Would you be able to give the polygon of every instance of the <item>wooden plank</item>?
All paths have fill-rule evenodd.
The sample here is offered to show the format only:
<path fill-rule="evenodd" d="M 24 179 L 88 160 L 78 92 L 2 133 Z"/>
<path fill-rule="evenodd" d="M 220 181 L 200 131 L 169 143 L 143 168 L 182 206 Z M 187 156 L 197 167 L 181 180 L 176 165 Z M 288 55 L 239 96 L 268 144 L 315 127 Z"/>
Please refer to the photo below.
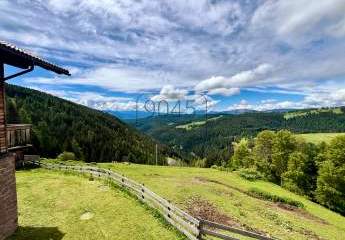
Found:
<path fill-rule="evenodd" d="M 212 231 L 207 229 L 203 229 L 201 232 L 204 234 L 219 238 L 225 240 L 238 240 L 240 239 L 236 238 L 220 233 Z"/>
<path fill-rule="evenodd" d="M 182 216 L 189 220 L 191 222 L 196 225 L 199 225 L 199 220 L 198 220 L 187 213 L 176 207 L 169 202 L 165 199 L 161 197 L 147 188 L 145 187 L 146 192 L 149 194 L 150 194 L 158 200 L 162 202 L 165 206 L 175 210 L 177 212 Z"/>
<path fill-rule="evenodd" d="M 175 227 L 186 236 L 191 240 L 198 240 L 197 237 L 194 236 L 188 232 L 184 229 L 182 228 L 173 221 L 172 219 L 165 215 L 162 216 L 169 222 L 169 223 Z"/>
<path fill-rule="evenodd" d="M 180 217 L 172 210 L 169 211 L 166 207 L 166 206 L 157 201 L 149 195 L 148 196 L 145 192 L 141 194 L 149 201 L 150 201 L 156 205 L 155 209 L 156 208 L 158 207 L 161 212 L 161 213 L 165 214 L 171 218 L 179 224 L 195 235 L 199 235 L 199 230 L 193 225 L 186 221 L 182 218 Z"/>
<path fill-rule="evenodd" d="M 217 223 L 206 220 L 202 219 L 204 220 L 201 220 L 201 225 L 204 226 L 206 225 L 210 227 L 223 230 L 228 231 L 250 237 L 257 239 L 264 240 L 275 240 L 272 238 L 268 237 L 252 232 L 232 227 Z"/>

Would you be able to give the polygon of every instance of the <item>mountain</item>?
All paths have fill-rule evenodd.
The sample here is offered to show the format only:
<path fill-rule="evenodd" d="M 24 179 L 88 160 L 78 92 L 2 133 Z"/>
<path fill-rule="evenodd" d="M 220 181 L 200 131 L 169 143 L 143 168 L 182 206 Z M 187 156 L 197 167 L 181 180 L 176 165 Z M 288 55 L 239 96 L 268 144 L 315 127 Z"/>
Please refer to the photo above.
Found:
<path fill-rule="evenodd" d="M 132 125 L 161 142 L 169 146 L 180 154 L 183 158 L 191 161 L 194 158 L 206 158 L 209 166 L 215 164 L 219 165 L 223 161 L 227 161 L 233 151 L 232 146 L 233 141 L 242 137 L 254 137 L 259 132 L 266 129 L 273 130 L 287 129 L 296 133 L 339 132 L 345 132 L 345 108 L 329 108 L 325 109 L 310 109 L 290 111 L 264 112 L 254 112 L 239 114 L 209 114 L 207 122 L 205 116 L 199 115 L 161 116 L 151 118 L 139 119 L 136 123 L 132 122 Z"/>
<path fill-rule="evenodd" d="M 258 112 L 258 111 L 250 109 L 238 109 L 234 110 L 224 111 L 221 113 L 228 114 L 236 114 L 234 115 L 248 113 L 253 113 Z"/>
<path fill-rule="evenodd" d="M 8 123 L 29 123 L 33 124 L 32 139 L 35 148 L 32 150 L 45 157 L 55 157 L 63 151 L 71 151 L 75 153 L 78 158 L 91 162 L 128 161 L 140 163 L 148 163 L 154 159 L 155 141 L 110 114 L 99 111 L 61 99 L 45 93 L 30 89 L 12 85 L 6 85 L 7 103 L 7 117 Z M 160 157 L 165 154 L 166 147 L 159 145 Z"/>

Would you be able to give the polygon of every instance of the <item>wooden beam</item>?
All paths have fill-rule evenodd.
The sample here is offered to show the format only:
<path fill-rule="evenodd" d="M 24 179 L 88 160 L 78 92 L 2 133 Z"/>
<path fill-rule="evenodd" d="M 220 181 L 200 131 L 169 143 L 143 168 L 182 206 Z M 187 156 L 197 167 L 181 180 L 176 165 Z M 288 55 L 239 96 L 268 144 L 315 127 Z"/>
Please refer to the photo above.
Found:
<path fill-rule="evenodd" d="M 7 139 L 6 120 L 6 113 L 5 94 L 5 90 L 4 71 L 4 63 L 0 62 L 0 153 L 7 153 Z"/>
<path fill-rule="evenodd" d="M 4 63 L 0 62 L 0 81 L 3 81 L 4 77 Z"/>

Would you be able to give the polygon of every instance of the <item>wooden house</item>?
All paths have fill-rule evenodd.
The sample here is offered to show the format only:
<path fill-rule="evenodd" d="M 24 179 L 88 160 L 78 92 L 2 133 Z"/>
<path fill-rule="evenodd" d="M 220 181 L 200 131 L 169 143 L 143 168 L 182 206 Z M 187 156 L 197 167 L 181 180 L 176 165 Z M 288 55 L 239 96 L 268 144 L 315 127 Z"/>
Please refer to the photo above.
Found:
<path fill-rule="evenodd" d="M 16 229 L 18 225 L 17 200 L 16 192 L 15 169 L 15 162 L 16 158 L 22 158 L 23 152 L 24 149 L 30 147 L 31 131 L 31 124 L 6 124 L 5 81 L 33 71 L 36 66 L 59 74 L 70 75 L 68 71 L 31 54 L 12 45 L 2 41 L 0 41 L 0 240 L 4 239 L 12 234 Z M 13 74 L 9 76 L 5 76 L 5 64 L 20 69 L 18 73 Z"/>

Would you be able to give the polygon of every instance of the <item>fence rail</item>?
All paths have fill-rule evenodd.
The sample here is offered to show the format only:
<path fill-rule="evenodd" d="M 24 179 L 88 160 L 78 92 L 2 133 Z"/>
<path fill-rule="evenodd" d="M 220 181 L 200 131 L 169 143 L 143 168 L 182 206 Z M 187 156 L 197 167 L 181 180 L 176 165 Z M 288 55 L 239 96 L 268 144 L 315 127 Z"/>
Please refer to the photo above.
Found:
<path fill-rule="evenodd" d="M 162 216 L 172 225 L 182 233 L 190 240 L 194 240 L 209 239 L 206 237 L 210 236 L 214 239 L 235 240 L 239 239 L 232 236 L 226 235 L 230 233 L 261 240 L 276 240 L 278 239 L 269 237 L 259 234 L 228 226 L 202 219 L 199 219 L 192 216 L 175 206 L 167 200 L 161 197 L 143 185 L 120 174 L 110 170 L 89 166 L 78 166 L 58 164 L 50 164 L 39 161 L 32 161 L 32 163 L 39 166 L 47 169 L 56 170 L 71 171 L 85 174 L 89 174 L 95 177 L 106 179 L 129 190 L 136 195 L 139 199 L 147 204 L 151 207 L 159 211 Z"/>
<path fill-rule="evenodd" d="M 14 150 L 18 148 L 22 148 L 28 146 L 32 146 L 30 145 L 31 141 L 31 131 L 32 125 L 30 124 L 7 124 L 6 128 L 7 132 L 7 145 L 9 150 Z"/>

